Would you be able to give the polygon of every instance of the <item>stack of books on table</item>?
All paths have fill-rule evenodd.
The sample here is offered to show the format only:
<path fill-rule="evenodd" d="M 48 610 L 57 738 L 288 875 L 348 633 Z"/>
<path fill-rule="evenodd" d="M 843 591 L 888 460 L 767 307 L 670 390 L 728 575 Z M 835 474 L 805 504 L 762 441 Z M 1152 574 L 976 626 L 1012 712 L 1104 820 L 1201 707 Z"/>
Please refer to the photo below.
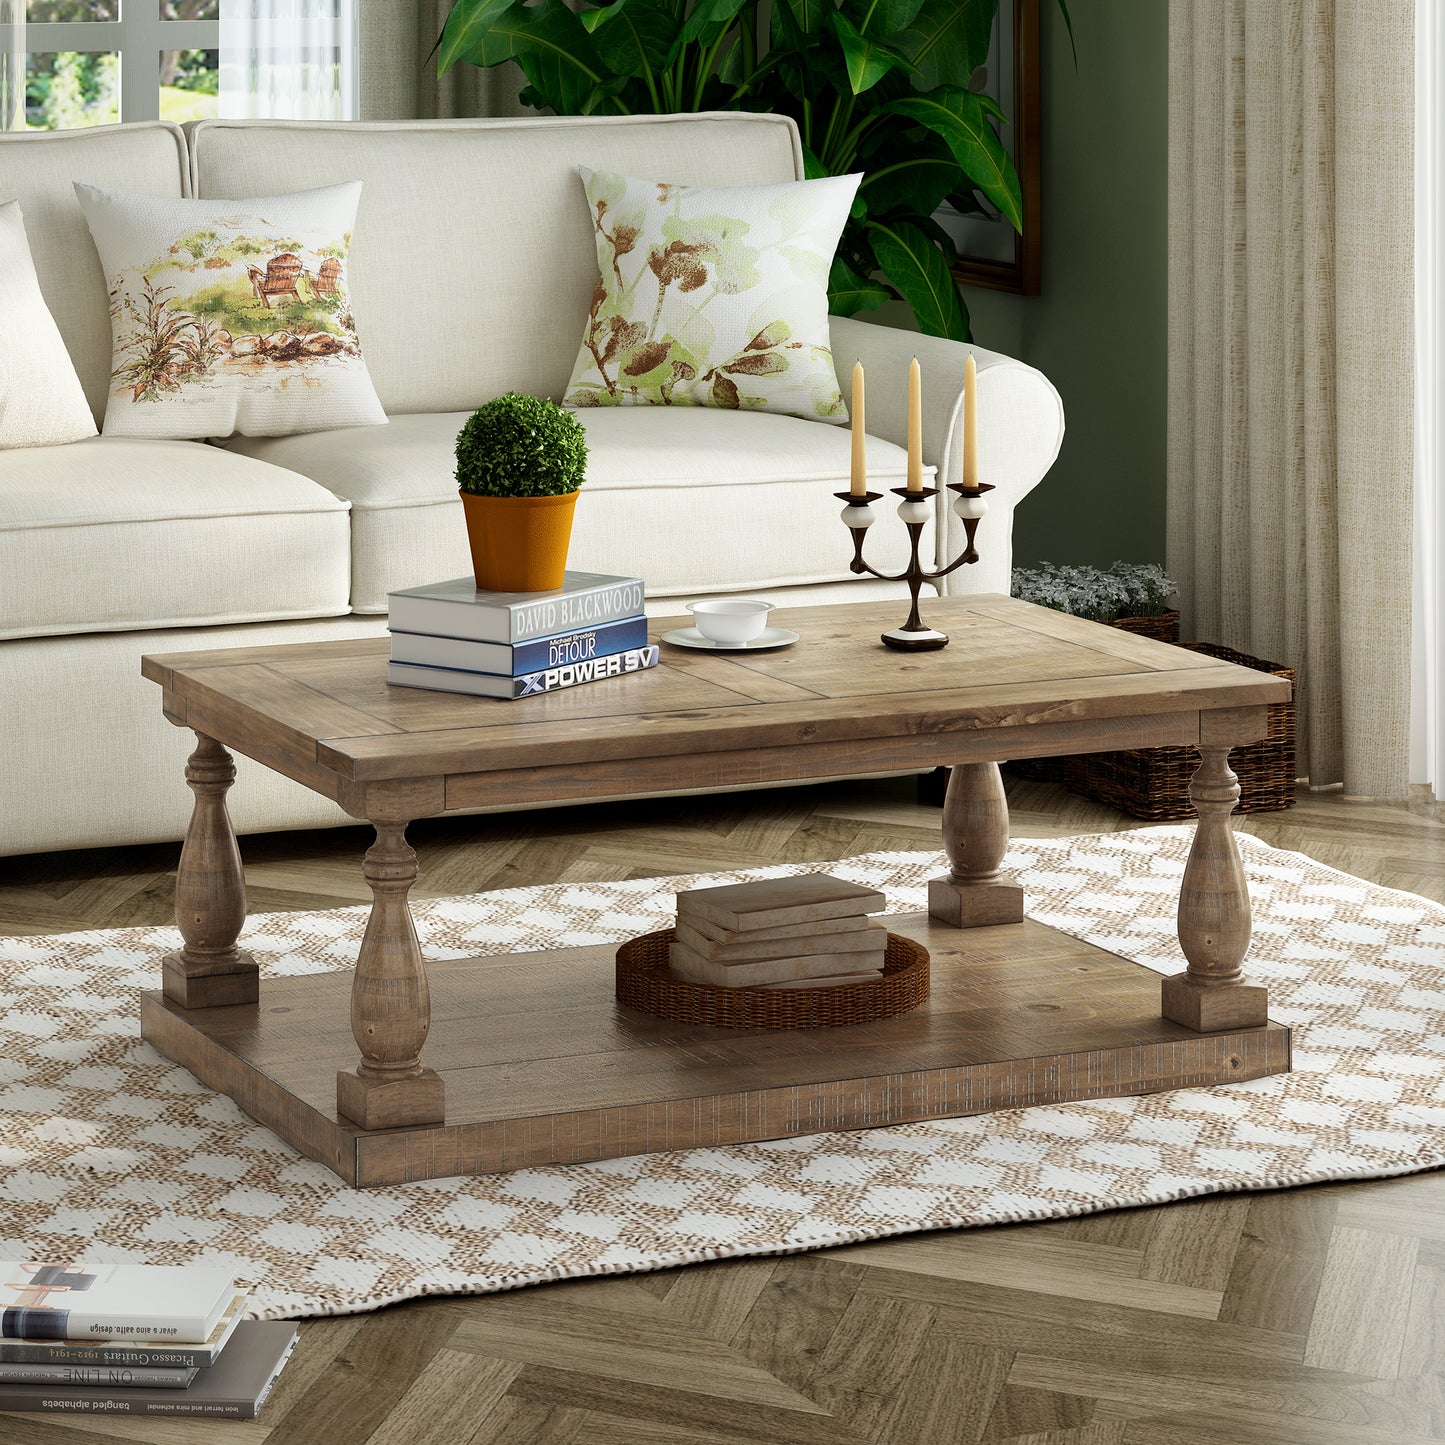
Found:
<path fill-rule="evenodd" d="M 195 1416 L 253 1419 L 295 1345 L 295 1323 L 243 1321 L 247 1297 L 220 1268 L 0 1261 L 0 1411 Z"/>
<path fill-rule="evenodd" d="M 882 974 L 887 942 L 886 928 L 867 917 L 887 906 L 883 893 L 822 874 L 803 875 L 678 892 L 675 940 L 670 944 L 669 967 L 674 976 L 716 986 L 791 989 L 857 984 Z"/>
<path fill-rule="evenodd" d="M 396 685 L 506 699 L 525 697 L 645 670 L 658 664 L 658 646 L 648 644 L 643 584 L 639 579 L 568 571 L 561 589 L 539 593 L 501 593 L 478 590 L 471 576 L 388 594 L 391 655 L 387 682 Z"/>

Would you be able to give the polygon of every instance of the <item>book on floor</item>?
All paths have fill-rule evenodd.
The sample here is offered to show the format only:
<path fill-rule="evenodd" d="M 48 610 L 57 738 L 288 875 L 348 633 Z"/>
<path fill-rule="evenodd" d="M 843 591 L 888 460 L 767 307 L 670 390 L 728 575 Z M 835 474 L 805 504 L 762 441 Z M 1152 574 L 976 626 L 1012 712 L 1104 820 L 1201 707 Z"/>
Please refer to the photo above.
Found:
<path fill-rule="evenodd" d="M 638 616 L 643 612 L 644 586 L 638 578 L 567 571 L 561 588 L 551 592 L 509 593 L 481 591 L 470 576 L 389 593 L 389 625 L 395 631 L 503 644 L 511 646 Z"/>
<path fill-rule="evenodd" d="M 75 1385 L 90 1387 L 123 1388 L 143 1387 L 183 1389 L 189 1386 L 199 1373 L 199 1367 L 171 1367 L 83 1364 L 32 1364 L 0 1362 L 0 1383 Z"/>
<path fill-rule="evenodd" d="M 298 1327 L 292 1322 L 241 1322 L 215 1364 L 198 1372 L 193 1384 L 183 1389 L 136 1386 L 117 1388 L 70 1385 L 21 1384 L 0 1380 L 0 1411 L 152 1415 L 201 1416 L 254 1419 L 295 1345 Z"/>
<path fill-rule="evenodd" d="M 643 671 L 656 667 L 659 661 L 659 648 L 656 644 L 516 677 L 512 677 L 392 662 L 388 667 L 387 681 L 394 685 L 504 699 L 523 698 Z"/>
<path fill-rule="evenodd" d="M 236 1293 L 233 1278 L 224 1269 L 32 1261 L 0 1263 L 0 1337 L 33 1341 L 90 1340 L 206 1343 Z"/>
<path fill-rule="evenodd" d="M 647 621 L 641 615 L 514 645 L 408 632 L 391 628 L 391 662 L 445 668 L 508 677 L 520 676 L 641 648 L 647 646 Z"/>
<path fill-rule="evenodd" d="M 68 1364 L 102 1367 L 204 1368 L 213 1364 L 241 1320 L 247 1299 L 243 1291 L 234 1294 L 207 1340 L 197 1345 L 170 1341 L 154 1342 L 132 1340 L 122 1343 L 108 1341 L 22 1340 L 0 1338 L 0 1363 L 27 1364 Z"/>

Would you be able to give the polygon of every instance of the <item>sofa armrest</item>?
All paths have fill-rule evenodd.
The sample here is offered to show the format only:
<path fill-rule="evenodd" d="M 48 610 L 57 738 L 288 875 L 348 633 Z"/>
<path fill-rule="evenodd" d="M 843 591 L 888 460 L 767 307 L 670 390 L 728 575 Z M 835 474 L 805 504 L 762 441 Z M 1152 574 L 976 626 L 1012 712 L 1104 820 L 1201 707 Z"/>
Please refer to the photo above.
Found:
<path fill-rule="evenodd" d="M 936 468 L 940 484 L 960 480 L 962 459 L 963 381 L 965 360 L 972 350 L 978 370 L 978 444 L 980 479 L 997 487 L 988 497 L 990 510 L 977 532 L 980 562 L 951 574 L 943 583 L 946 593 L 1010 592 L 1013 509 L 1045 475 L 1059 453 L 1064 428 L 1063 407 L 1057 391 L 1042 373 L 1016 360 L 978 347 L 834 315 L 830 320 L 833 356 L 845 399 L 850 393 L 850 376 L 855 361 L 862 361 L 867 377 L 866 420 L 868 432 L 901 446 L 906 445 L 906 401 L 908 364 L 915 355 L 921 363 L 923 391 L 923 460 Z M 937 500 L 940 525 L 935 528 L 939 558 L 950 561 L 964 546 L 963 527 L 951 511 L 952 493 L 942 492 Z"/>

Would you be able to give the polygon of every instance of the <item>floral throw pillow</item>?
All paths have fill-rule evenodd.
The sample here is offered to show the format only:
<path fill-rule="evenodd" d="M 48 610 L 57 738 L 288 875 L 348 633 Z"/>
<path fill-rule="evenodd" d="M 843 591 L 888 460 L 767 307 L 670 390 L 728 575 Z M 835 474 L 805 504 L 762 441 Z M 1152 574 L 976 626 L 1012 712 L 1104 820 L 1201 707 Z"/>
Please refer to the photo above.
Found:
<path fill-rule="evenodd" d="M 113 369 L 103 434 L 165 439 L 285 435 L 386 422 L 367 369 L 350 299 L 347 268 L 360 182 L 262 199 L 199 200 L 156 197 L 75 185 L 77 195 L 95 241 L 110 293 L 113 336 Z"/>
<path fill-rule="evenodd" d="M 850 176 L 757 186 L 699 187 L 649 181 L 583 167 L 582 174 L 595 235 L 600 273 L 565 402 L 574 407 L 617 405 L 696 405 L 767 411 L 839 422 L 848 419 L 831 356 L 827 301 L 829 271 L 861 177 Z"/>

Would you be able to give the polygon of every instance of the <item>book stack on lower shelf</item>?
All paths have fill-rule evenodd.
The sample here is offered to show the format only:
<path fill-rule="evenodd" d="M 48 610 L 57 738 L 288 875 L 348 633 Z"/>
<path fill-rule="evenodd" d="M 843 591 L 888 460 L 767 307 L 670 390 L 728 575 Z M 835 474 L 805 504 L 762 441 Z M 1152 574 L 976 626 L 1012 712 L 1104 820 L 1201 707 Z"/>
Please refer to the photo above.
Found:
<path fill-rule="evenodd" d="M 856 984 L 882 974 L 887 946 L 887 929 L 869 918 L 887 906 L 883 893 L 823 874 L 809 874 L 678 892 L 675 935 L 669 950 L 669 968 L 677 977 L 716 986 L 782 990 Z"/>
<path fill-rule="evenodd" d="M 394 685 L 504 699 L 521 698 L 647 670 L 658 665 L 659 648 L 648 643 L 643 584 L 639 579 L 569 571 L 560 590 L 540 593 L 504 593 L 481 591 L 470 577 L 389 593 L 391 648 L 388 682 Z"/>
<path fill-rule="evenodd" d="M 247 1299 L 224 1270 L 206 1268 L 34 1262 L 0 1263 L 0 1411 L 195 1416 L 254 1419 L 294 1347 L 297 1331 L 295 1323 L 244 1321 Z"/>

